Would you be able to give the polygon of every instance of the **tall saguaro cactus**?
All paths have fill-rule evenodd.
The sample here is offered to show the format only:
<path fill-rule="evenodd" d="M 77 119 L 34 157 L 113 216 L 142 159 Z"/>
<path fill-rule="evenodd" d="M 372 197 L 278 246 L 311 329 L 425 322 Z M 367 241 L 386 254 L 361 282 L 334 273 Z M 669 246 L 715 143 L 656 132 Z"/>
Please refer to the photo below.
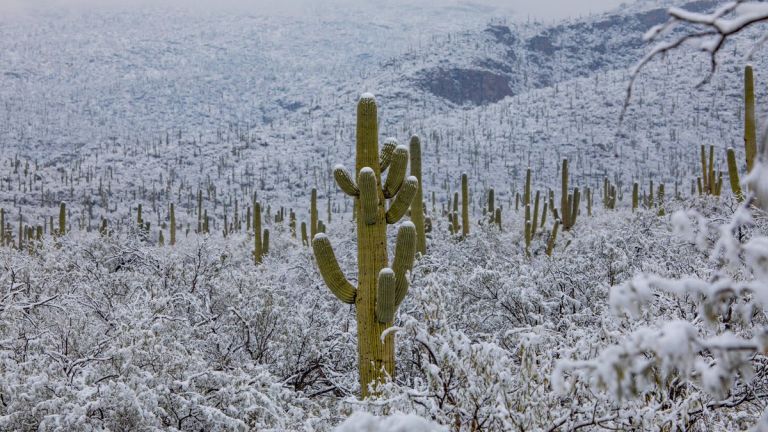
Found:
<path fill-rule="evenodd" d="M 419 136 L 413 135 L 410 140 L 409 146 L 410 154 L 410 169 L 411 175 L 417 179 L 418 183 L 418 188 L 415 196 L 411 204 L 411 219 L 416 228 L 416 251 L 423 255 L 426 254 L 426 240 L 424 224 L 423 184 L 422 177 L 421 154 L 421 144 Z"/>
<path fill-rule="evenodd" d="M 751 65 L 746 65 L 744 73 L 744 120 L 745 124 L 744 131 L 745 150 L 746 156 L 747 172 L 751 172 L 757 152 L 756 143 L 755 108 L 755 103 L 753 69 Z"/>
<path fill-rule="evenodd" d="M 395 372 L 394 349 L 394 333 L 382 337 L 383 332 L 392 325 L 395 312 L 405 296 L 408 288 L 407 272 L 413 267 L 416 243 L 416 228 L 411 222 L 402 224 L 398 230 L 394 259 L 390 268 L 387 249 L 386 227 L 399 221 L 406 212 L 418 190 L 418 181 L 413 175 L 402 181 L 408 161 L 408 149 L 387 141 L 379 155 L 378 142 L 377 108 L 374 96 L 363 93 L 357 105 L 356 161 L 357 182 L 342 164 L 335 167 L 334 177 L 341 190 L 354 198 L 357 212 L 358 272 L 358 287 L 353 286 L 345 277 L 336 259 L 328 237 L 321 233 L 314 237 L 312 243 L 320 272 L 327 286 L 342 302 L 355 305 L 357 322 L 359 371 L 362 397 L 370 395 L 369 386 L 374 387 L 388 376 L 393 377 Z M 389 167 L 389 174 L 382 184 L 381 175 Z M 389 208 L 385 208 L 386 198 L 392 198 Z"/>

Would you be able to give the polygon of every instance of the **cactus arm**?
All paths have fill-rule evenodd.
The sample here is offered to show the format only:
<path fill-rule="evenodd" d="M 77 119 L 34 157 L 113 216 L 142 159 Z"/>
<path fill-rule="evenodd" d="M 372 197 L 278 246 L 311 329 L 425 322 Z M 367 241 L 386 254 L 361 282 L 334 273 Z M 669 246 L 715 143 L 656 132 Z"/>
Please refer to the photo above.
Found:
<path fill-rule="evenodd" d="M 359 196 L 359 189 L 354 180 L 351 174 L 343 164 L 339 164 L 334 167 L 333 173 L 336 182 L 340 189 L 348 195 L 355 197 Z"/>
<path fill-rule="evenodd" d="M 573 199 L 570 204 L 572 205 L 571 214 L 569 218 L 569 222 L 572 227 L 574 225 L 578 214 L 580 202 L 580 192 L 578 187 L 575 187 L 573 194 Z M 613 198 L 615 201 L 615 192 Z M 616 204 L 612 204 L 612 208 Z"/>
<path fill-rule="evenodd" d="M 392 267 L 394 271 L 396 281 L 395 288 L 394 304 L 395 308 L 399 307 L 404 298 L 407 293 L 409 284 L 407 275 L 412 269 L 415 257 L 416 237 L 416 230 L 415 225 L 409 221 L 404 223 L 399 227 L 396 241 L 394 261 Z"/>
<path fill-rule="evenodd" d="M 398 145 L 397 139 L 393 138 L 387 138 L 384 143 L 381 150 L 380 155 L 380 170 L 382 173 L 387 170 L 392 160 L 392 157 Z"/>
<path fill-rule="evenodd" d="M 326 284 L 332 293 L 343 302 L 347 304 L 354 304 L 356 297 L 356 289 L 345 277 L 339 266 L 328 237 L 325 234 L 319 233 L 312 239 L 312 245 L 321 275 Z"/>
<path fill-rule="evenodd" d="M 359 193 L 359 199 L 361 200 L 362 214 L 363 219 L 366 225 L 372 225 L 376 222 L 378 207 L 378 198 L 376 177 L 373 169 L 366 167 L 360 170 L 358 177 Z"/>
<path fill-rule="evenodd" d="M 392 322 L 397 306 L 395 303 L 395 291 L 396 283 L 395 272 L 389 268 L 384 268 L 379 272 L 378 279 L 378 285 L 377 289 L 375 314 L 378 322 L 383 323 Z"/>
<path fill-rule="evenodd" d="M 559 226 L 560 222 L 556 220 L 554 225 L 549 239 L 547 244 L 546 255 L 551 256 L 554 249 L 555 244 Z"/>
<path fill-rule="evenodd" d="M 389 224 L 393 224 L 399 221 L 404 216 L 411 204 L 418 190 L 418 180 L 413 176 L 409 176 L 405 181 L 399 191 L 386 213 L 386 222 Z"/>
<path fill-rule="evenodd" d="M 382 188 L 384 196 L 386 199 L 392 198 L 397 194 L 403 182 L 406 172 L 409 157 L 407 148 L 404 146 L 397 146 L 394 152 L 390 166 L 389 172 Z"/>

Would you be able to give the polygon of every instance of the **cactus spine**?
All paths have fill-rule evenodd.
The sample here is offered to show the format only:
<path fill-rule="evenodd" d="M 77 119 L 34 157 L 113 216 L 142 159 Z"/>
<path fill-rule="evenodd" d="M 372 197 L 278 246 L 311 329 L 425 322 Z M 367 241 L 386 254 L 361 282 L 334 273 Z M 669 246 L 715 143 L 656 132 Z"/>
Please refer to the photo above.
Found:
<path fill-rule="evenodd" d="M 387 179 L 382 187 L 381 175 L 384 168 L 389 168 L 389 176 L 400 177 L 408 161 L 407 148 L 400 146 L 393 150 L 386 144 L 379 156 L 378 141 L 377 108 L 373 95 L 365 94 L 359 100 L 357 111 L 356 150 L 357 193 L 353 188 L 341 188 L 352 191 L 358 213 L 357 221 L 358 247 L 358 287 L 354 286 L 346 280 L 338 264 L 327 236 L 320 234 L 314 237 L 312 243 L 320 272 L 329 289 L 343 302 L 355 305 L 357 322 L 359 371 L 362 397 L 370 395 L 369 386 L 374 387 L 388 376 L 393 377 L 395 372 L 394 351 L 394 335 L 390 333 L 382 339 L 382 333 L 392 325 L 395 311 L 406 294 L 408 287 L 407 273 L 413 265 L 416 243 L 416 227 L 410 222 L 402 224 L 398 231 L 393 264 L 389 268 L 386 235 L 386 225 L 396 223 L 406 212 L 418 190 L 418 180 L 412 176 L 402 182 L 398 182 L 397 178 Z M 387 194 L 394 197 L 389 208 L 385 208 L 385 188 Z"/>
<path fill-rule="evenodd" d="M 754 82 L 753 77 L 753 69 L 751 65 L 746 65 L 744 73 L 744 102 L 745 106 L 744 113 L 744 135 L 746 159 L 747 171 L 751 172 L 757 152 L 756 143 L 755 108 Z"/>
<path fill-rule="evenodd" d="M 411 219 L 416 228 L 416 251 L 422 255 L 426 254 L 426 240 L 424 219 L 423 188 L 421 158 L 421 146 L 420 139 L 417 135 L 413 135 L 410 140 L 409 146 L 410 156 L 410 171 L 412 176 L 416 178 L 418 182 L 418 186 L 416 194 L 411 204 Z"/>

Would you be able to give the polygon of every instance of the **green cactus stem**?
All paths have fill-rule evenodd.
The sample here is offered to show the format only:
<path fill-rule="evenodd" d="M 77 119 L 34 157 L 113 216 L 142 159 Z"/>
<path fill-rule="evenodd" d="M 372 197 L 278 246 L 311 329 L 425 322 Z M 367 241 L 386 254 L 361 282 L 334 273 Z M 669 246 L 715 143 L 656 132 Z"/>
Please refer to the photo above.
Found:
<path fill-rule="evenodd" d="M 744 197 L 742 192 L 736 159 L 734 149 L 729 147 L 727 150 L 727 161 L 729 177 L 732 193 L 736 197 L 738 201 L 742 201 Z"/>
<path fill-rule="evenodd" d="M 252 224 L 254 232 L 254 247 L 253 254 L 254 264 L 257 265 L 261 264 L 263 258 L 266 253 L 264 245 L 264 241 L 262 235 L 262 217 L 261 206 L 259 202 L 254 200 L 253 205 L 253 222 Z M 264 230 L 265 233 L 268 230 Z"/>
<path fill-rule="evenodd" d="M 176 226 L 175 207 L 172 202 L 170 205 L 170 234 L 169 245 L 173 247 L 176 243 Z"/>
<path fill-rule="evenodd" d="M 66 234 L 66 204 L 63 202 L 60 203 L 59 216 L 59 228 L 58 233 L 62 236 Z"/>
<path fill-rule="evenodd" d="M 560 227 L 560 223 L 559 221 L 555 221 L 547 244 L 546 253 L 549 256 L 551 256 L 553 252 L 557 236 L 559 225 Z"/>
<path fill-rule="evenodd" d="M 4 209 L 0 208 L 0 247 L 6 246 L 5 245 L 5 213 Z"/>
<path fill-rule="evenodd" d="M 534 200 L 534 204 L 531 223 L 531 238 L 536 234 L 537 227 L 540 198 L 540 192 L 536 191 Z"/>
<path fill-rule="evenodd" d="M 421 144 L 420 139 L 417 135 L 413 135 L 410 140 L 409 144 L 410 164 L 410 174 L 416 179 L 418 186 L 411 205 L 410 217 L 416 228 L 416 251 L 422 255 L 426 255 L 426 237 L 424 212 L 423 193 L 422 166 L 421 161 Z M 435 197 L 433 192 L 432 196 L 433 208 L 434 208 Z"/>
<path fill-rule="evenodd" d="M 638 207 L 639 199 L 639 184 L 636 182 L 633 183 L 632 198 L 632 209 L 633 213 Z"/>
<path fill-rule="evenodd" d="M 468 186 L 468 178 L 466 173 L 463 173 L 461 177 L 462 208 L 461 210 L 462 214 L 462 236 L 466 237 L 470 234 L 469 210 L 468 203 L 469 199 Z"/>
<path fill-rule="evenodd" d="M 570 214 L 570 208 L 568 190 L 568 159 L 563 159 L 561 167 L 561 200 L 560 211 L 564 230 L 569 230 L 571 225 L 569 220 Z"/>
<path fill-rule="evenodd" d="M 318 220 L 317 197 L 317 189 L 313 188 L 311 192 L 310 213 L 310 233 L 313 238 L 317 234 L 318 230 L 317 222 Z"/>
<path fill-rule="evenodd" d="M 756 140 L 755 105 L 753 70 L 752 65 L 746 65 L 744 72 L 744 136 L 746 159 L 747 172 L 751 172 L 757 152 Z"/>

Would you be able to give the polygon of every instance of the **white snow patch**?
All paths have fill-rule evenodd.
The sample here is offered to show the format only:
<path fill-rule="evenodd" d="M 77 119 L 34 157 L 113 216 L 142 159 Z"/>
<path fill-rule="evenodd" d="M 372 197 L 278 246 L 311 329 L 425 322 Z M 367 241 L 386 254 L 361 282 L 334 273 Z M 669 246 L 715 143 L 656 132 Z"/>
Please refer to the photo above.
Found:
<path fill-rule="evenodd" d="M 413 414 L 407 414 L 399 413 L 384 417 L 375 416 L 365 412 L 355 412 L 343 423 L 336 430 L 336 432 L 443 432 L 449 429 Z"/>

